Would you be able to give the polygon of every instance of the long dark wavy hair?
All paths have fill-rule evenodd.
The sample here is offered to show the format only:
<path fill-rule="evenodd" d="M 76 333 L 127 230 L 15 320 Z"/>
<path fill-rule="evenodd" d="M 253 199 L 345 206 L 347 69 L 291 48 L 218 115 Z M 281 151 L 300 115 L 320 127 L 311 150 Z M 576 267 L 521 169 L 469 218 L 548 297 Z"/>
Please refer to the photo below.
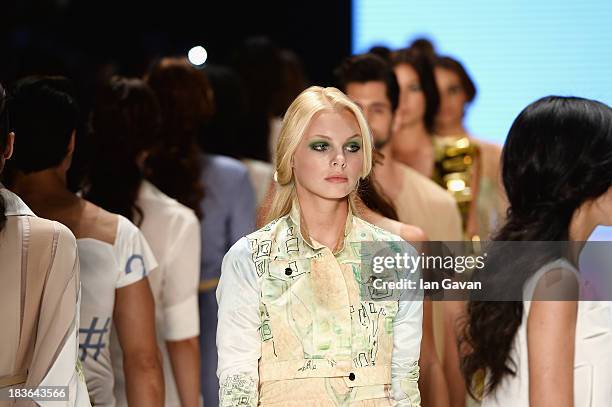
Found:
<path fill-rule="evenodd" d="M 0 83 L 0 153 L 1 155 L 6 147 L 9 130 L 8 117 L 7 97 L 4 87 Z M 2 231 L 5 225 L 6 221 L 5 211 L 6 209 L 4 199 L 0 194 L 0 231 Z M 0 167 L 0 175 L 2 171 L 2 167 Z"/>
<path fill-rule="evenodd" d="M 154 147 L 159 140 L 161 117 L 160 108 L 155 95 L 149 86 L 142 80 L 112 77 L 108 83 L 99 90 L 90 119 L 90 131 L 92 154 L 86 198 L 109 211 L 123 215 L 137 224 L 142 224 L 143 213 L 136 203 L 141 184 L 145 177 L 137 162 L 142 155 Z"/>
<path fill-rule="evenodd" d="M 511 126 L 502 154 L 502 173 L 509 204 L 506 223 L 497 233 L 493 240 L 503 242 L 520 241 L 539 242 L 568 240 L 570 222 L 575 211 L 585 202 L 601 196 L 612 186 L 612 108 L 596 101 L 572 97 L 549 96 L 532 103 L 522 111 Z M 512 345 L 523 316 L 523 302 L 509 301 L 489 302 L 471 301 L 468 306 L 468 314 L 461 339 L 462 369 L 469 392 L 474 396 L 474 380 L 483 373 L 488 373 L 483 394 L 492 393 L 506 376 L 516 374 L 516 366 L 510 355 Z M 507 279 L 505 287 L 522 284 L 540 268 L 556 258 L 563 256 L 562 252 L 540 251 L 528 261 L 509 259 L 508 251 L 501 249 L 489 254 L 494 270 Z"/>
<path fill-rule="evenodd" d="M 415 48 L 405 48 L 396 51 L 391 55 L 393 67 L 402 64 L 407 64 L 411 66 L 417 74 L 420 85 L 424 93 L 425 99 L 425 110 L 424 119 L 425 127 L 431 135 L 434 130 L 434 121 L 439 109 L 440 101 L 440 95 L 436 84 L 434 72 L 433 63 L 430 56 L 422 52 Z"/>
<path fill-rule="evenodd" d="M 357 191 L 358 196 L 368 208 L 382 215 L 387 218 L 398 221 L 397 211 L 391 200 L 382 192 L 382 188 L 376 186 L 375 183 L 376 183 L 371 174 L 364 179 L 360 181 Z M 383 156 L 379 151 L 375 150 L 373 152 L 373 164 L 378 166 L 382 162 Z"/>
<path fill-rule="evenodd" d="M 213 114 L 213 92 L 204 73 L 191 66 L 185 58 L 163 58 L 152 66 L 145 79 L 158 98 L 162 112 L 161 142 L 151 153 L 147 161 L 148 177 L 160 190 L 195 211 L 197 217 L 202 218 L 201 202 L 204 195 L 204 188 L 201 178 L 201 159 L 198 138 L 204 125 Z"/>

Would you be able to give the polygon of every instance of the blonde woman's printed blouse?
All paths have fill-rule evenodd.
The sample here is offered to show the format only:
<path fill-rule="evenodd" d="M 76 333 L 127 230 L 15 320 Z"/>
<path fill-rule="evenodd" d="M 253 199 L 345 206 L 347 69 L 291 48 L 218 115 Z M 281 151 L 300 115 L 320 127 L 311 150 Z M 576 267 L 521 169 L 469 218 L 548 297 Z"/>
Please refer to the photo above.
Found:
<path fill-rule="evenodd" d="M 300 230 L 299 208 L 295 205 L 290 213 L 238 241 L 225 256 L 217 296 L 219 305 L 217 341 L 219 360 L 217 374 L 220 380 L 220 406 L 301 406 L 305 405 L 420 406 L 420 396 L 417 383 L 419 375 L 418 363 L 422 330 L 422 301 L 372 300 L 363 297 L 360 242 L 402 241 L 397 237 L 348 213 L 343 244 L 337 254 L 315 241 L 305 240 Z"/>

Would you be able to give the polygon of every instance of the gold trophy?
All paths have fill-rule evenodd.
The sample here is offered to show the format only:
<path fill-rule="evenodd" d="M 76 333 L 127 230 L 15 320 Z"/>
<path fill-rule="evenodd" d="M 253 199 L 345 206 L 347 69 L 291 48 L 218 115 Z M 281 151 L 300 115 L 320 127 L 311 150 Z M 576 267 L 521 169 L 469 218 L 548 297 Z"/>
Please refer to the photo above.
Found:
<path fill-rule="evenodd" d="M 480 239 L 475 217 L 476 212 L 473 204 L 477 196 L 478 189 L 477 182 L 477 169 L 480 152 L 478 145 L 465 136 L 458 137 L 450 136 L 446 137 L 436 136 L 433 140 L 435 159 L 433 179 L 453 196 L 457 203 L 461 214 L 465 238 L 473 242 L 474 249 L 477 249 Z"/>

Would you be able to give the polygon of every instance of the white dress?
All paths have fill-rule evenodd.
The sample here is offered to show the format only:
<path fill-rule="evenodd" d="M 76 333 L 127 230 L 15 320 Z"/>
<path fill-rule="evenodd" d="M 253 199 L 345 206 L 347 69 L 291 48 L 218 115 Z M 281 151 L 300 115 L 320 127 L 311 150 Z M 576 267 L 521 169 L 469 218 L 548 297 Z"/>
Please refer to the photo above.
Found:
<path fill-rule="evenodd" d="M 148 276 L 149 272 L 157 267 L 157 263 L 144 237 L 137 227 L 124 217 L 118 215 L 117 233 L 113 244 L 90 238 L 77 239 L 80 262 L 82 289 L 82 298 L 79 335 L 79 355 L 83 366 L 92 404 L 96 406 L 112 407 L 116 405 L 113 389 L 114 376 L 111 358 L 110 345 L 115 297 L 115 290 L 137 282 Z"/>
<path fill-rule="evenodd" d="M 180 407 L 180 401 L 165 341 L 177 341 L 199 336 L 199 326 L 198 289 L 200 270 L 200 223 L 194 212 L 190 209 L 164 194 L 151 183 L 143 181 L 136 204 L 143 211 L 144 217 L 140 228 L 160 266 L 150 274 L 149 279 L 156 305 L 156 323 L 157 341 L 162 354 L 165 386 L 165 407 Z M 116 335 L 112 335 L 111 352 L 115 377 L 115 395 L 118 407 L 127 406 L 124 372 L 122 366 L 122 353 Z"/>
<path fill-rule="evenodd" d="M 580 301 L 578 305 L 575 346 L 574 371 L 574 407 L 597 407 L 610 406 L 612 402 L 612 323 L 609 311 L 604 302 Z M 527 321 L 529 314 L 531 299 L 536 285 L 540 278 L 548 271 L 561 268 L 568 270 L 574 273 L 579 273 L 570 263 L 564 260 L 556 260 L 543 267 L 528 281 L 524 290 L 524 309 L 522 322 L 517 332 L 512 349 L 512 356 L 517 366 L 517 374 L 513 376 L 506 376 L 496 390 L 491 394 L 485 397 L 482 403 L 482 407 L 502 407 L 513 406 L 520 407 L 529 407 L 529 382 L 527 332 Z"/>

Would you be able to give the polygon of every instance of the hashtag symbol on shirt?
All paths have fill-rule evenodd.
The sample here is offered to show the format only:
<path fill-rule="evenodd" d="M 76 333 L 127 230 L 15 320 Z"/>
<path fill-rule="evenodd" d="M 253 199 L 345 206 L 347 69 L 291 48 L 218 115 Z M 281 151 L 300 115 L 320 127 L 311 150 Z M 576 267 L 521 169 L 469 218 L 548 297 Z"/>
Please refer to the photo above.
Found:
<path fill-rule="evenodd" d="M 103 342 L 104 334 L 109 331 L 110 318 L 107 318 L 101 330 L 97 328 L 98 321 L 98 317 L 93 317 L 90 328 L 79 328 L 79 334 L 85 334 L 85 338 L 84 342 L 80 343 L 79 347 L 81 351 L 80 360 L 83 361 L 87 358 L 87 350 L 90 349 L 94 350 L 92 357 L 96 361 L 101 351 L 107 344 Z M 97 343 L 94 339 L 94 335 L 97 335 Z"/>

